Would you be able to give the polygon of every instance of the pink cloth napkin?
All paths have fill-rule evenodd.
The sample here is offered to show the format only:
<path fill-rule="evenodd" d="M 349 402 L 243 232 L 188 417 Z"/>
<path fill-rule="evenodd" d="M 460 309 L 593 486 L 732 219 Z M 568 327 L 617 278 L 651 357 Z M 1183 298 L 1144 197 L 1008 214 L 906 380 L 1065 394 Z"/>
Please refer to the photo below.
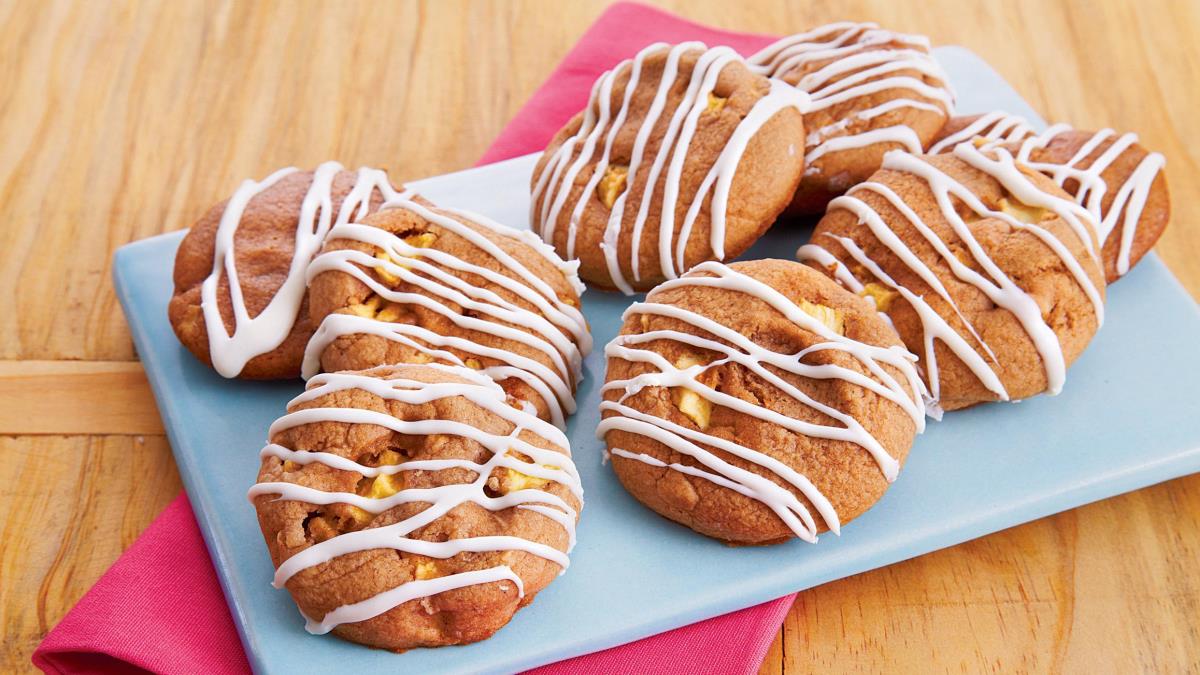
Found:
<path fill-rule="evenodd" d="M 198 673 L 229 675 L 249 672 L 249 666 L 186 495 L 179 496 L 47 636 L 33 655 L 33 664 L 49 673 Z M 479 163 L 489 163 L 540 150 L 565 121 L 585 105 L 593 81 L 603 72 L 652 42 L 702 41 L 710 45 L 727 44 L 747 55 L 768 43 L 771 37 L 714 30 L 640 4 L 619 3 L 606 10 L 489 148 Z M 610 649 L 545 666 L 532 672 L 543 675 L 591 672 L 620 673 L 756 672 L 792 603 L 793 595 Z"/>

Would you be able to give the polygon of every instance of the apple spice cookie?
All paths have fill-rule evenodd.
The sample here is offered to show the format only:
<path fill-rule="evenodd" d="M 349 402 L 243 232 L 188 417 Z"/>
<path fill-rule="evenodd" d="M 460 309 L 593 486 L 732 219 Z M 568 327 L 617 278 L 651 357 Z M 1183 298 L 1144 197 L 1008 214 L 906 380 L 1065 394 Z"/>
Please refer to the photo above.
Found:
<path fill-rule="evenodd" d="M 1127 273 L 1154 245 L 1165 230 L 1170 217 L 1170 200 L 1164 168 L 1166 159 L 1160 154 L 1148 151 L 1139 144 L 1135 133 L 1118 134 L 1109 128 L 1096 132 L 1075 130 L 1064 124 L 1060 124 L 1022 142 L 1016 152 L 1019 160 L 1051 177 L 1092 214 L 1099 224 L 1098 235 L 1101 242 L 1104 271 L 1109 284 Z"/>
<path fill-rule="evenodd" d="M 839 22 L 779 40 L 749 58 L 753 69 L 769 77 L 779 78 L 810 94 L 811 104 L 803 118 L 807 132 L 806 171 L 789 209 L 796 213 L 820 213 L 832 199 L 877 171 L 886 151 L 902 148 L 920 154 L 953 113 L 954 94 L 942 69 L 931 54 L 928 38 L 885 30 L 872 23 Z"/>
<path fill-rule="evenodd" d="M 951 152 L 959 143 L 972 142 L 985 149 L 1004 144 L 1018 142 L 1037 135 L 1025 118 L 1002 111 L 994 111 L 984 114 L 952 117 L 935 136 L 928 149 L 928 154 L 941 154 Z"/>
<path fill-rule="evenodd" d="M 731 264 L 704 262 L 677 280 L 665 282 L 625 312 L 621 332 L 607 347 L 608 369 L 597 435 L 606 441 L 615 474 L 633 496 L 654 511 L 706 535 L 734 544 L 770 544 L 796 537 L 815 543 L 818 532 L 834 532 L 874 504 L 896 477 L 916 433 L 924 429 L 923 388 L 911 355 L 874 307 L 813 270 L 788 260 L 758 260 Z"/>
<path fill-rule="evenodd" d="M 336 162 L 326 162 L 311 172 L 288 168 L 275 172 L 259 183 L 248 179 L 229 200 L 210 209 L 189 231 L 176 254 L 174 272 L 175 291 L 168 307 L 168 318 L 179 340 L 196 357 L 226 378 L 281 379 L 299 377 L 303 352 L 315 324 L 309 322 L 304 271 L 330 228 L 366 214 L 388 200 L 399 196 L 384 171 L 365 167 L 352 174 Z"/>
<path fill-rule="evenodd" d="M 581 276 L 593 285 L 630 294 L 647 290 L 665 279 L 674 278 L 700 261 L 736 257 L 761 236 L 787 204 L 798 183 L 804 166 L 802 113 L 808 97 L 786 84 L 753 74 L 740 56 L 729 47 L 708 48 L 701 42 L 688 42 L 677 45 L 653 44 L 605 74 L 594 85 L 587 107 L 556 134 L 538 163 L 531 180 L 531 224 L 541 236 L 568 260 L 579 259 Z"/>
<path fill-rule="evenodd" d="M 970 144 L 959 144 L 951 154 L 919 156 L 897 151 L 888 154 L 879 173 L 832 202 L 808 244 L 799 249 L 798 258 L 827 272 L 848 289 L 870 298 L 892 323 L 908 348 L 921 357 L 921 370 L 934 401 L 947 411 L 986 401 L 1022 399 L 1043 392 L 1057 394 L 1062 388 L 1068 366 L 1080 355 L 1102 323 L 1105 288 L 1092 216 L 1049 179 L 1019 164 L 1002 148 L 986 152 Z"/>
<path fill-rule="evenodd" d="M 464 368 L 434 364 L 379 367 L 368 371 L 325 374 L 310 379 L 307 390 L 288 404 L 288 413 L 272 423 L 257 482 L 249 492 L 276 571 L 274 585 L 288 590 L 305 618 L 309 633 L 332 633 L 351 641 L 391 650 L 470 643 L 490 637 L 567 567 L 583 494 L 565 435 L 559 429 L 509 404 L 502 389 L 484 375 Z"/>
<path fill-rule="evenodd" d="M 575 409 L 574 392 L 580 378 L 582 359 L 591 349 L 591 339 L 578 299 L 583 289 L 573 265 L 564 262 L 532 232 L 514 230 L 476 214 L 434 207 L 422 199 L 390 201 L 386 208 L 357 222 L 338 225 L 329 232 L 323 252 L 311 263 L 309 271 L 311 320 L 319 327 L 306 349 L 303 372 L 306 378 L 320 371 L 357 370 L 382 364 L 440 362 L 476 368 L 495 379 L 514 398 L 532 404 L 539 416 L 561 426 Z"/>

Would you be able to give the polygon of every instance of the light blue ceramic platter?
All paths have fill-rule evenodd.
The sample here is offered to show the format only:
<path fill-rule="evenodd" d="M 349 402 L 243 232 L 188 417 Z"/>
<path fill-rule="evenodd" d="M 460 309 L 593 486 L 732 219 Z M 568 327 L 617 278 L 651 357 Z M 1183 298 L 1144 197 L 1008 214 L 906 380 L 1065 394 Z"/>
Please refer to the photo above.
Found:
<path fill-rule="evenodd" d="M 300 381 L 263 384 L 225 380 L 199 363 L 177 343 L 166 319 L 174 255 L 182 231 L 126 245 L 115 254 L 115 283 L 165 424 L 178 465 L 253 667 L 260 672 L 511 672 L 606 648 L 922 554 L 1096 500 L 1200 470 L 1200 400 L 1193 389 L 1200 378 L 1200 310 L 1154 254 L 1110 290 L 1107 323 L 1071 370 L 1063 394 L 1012 404 L 992 404 L 949 415 L 918 438 L 898 480 L 874 508 L 844 528 L 841 538 L 825 534 L 816 546 L 798 541 L 766 548 L 730 548 L 655 516 L 627 495 L 601 460 L 603 444 L 594 437 L 604 366 L 601 347 L 616 334 L 627 298 L 589 290 L 583 302 L 598 347 L 589 358 L 569 434 L 587 494 L 571 568 L 493 638 L 471 646 L 393 654 L 307 634 L 288 594 L 270 587 L 273 570 L 245 491 L 255 481 L 267 427 L 301 389 Z M 525 227 L 532 156 L 410 184 L 437 203 L 474 210 L 516 227 Z M 965 49 L 949 47 L 936 50 L 958 92 L 961 113 L 1005 109 L 1036 121 L 1037 116 L 989 66 Z M 788 257 L 809 236 L 808 228 L 778 226 L 745 257 Z"/>

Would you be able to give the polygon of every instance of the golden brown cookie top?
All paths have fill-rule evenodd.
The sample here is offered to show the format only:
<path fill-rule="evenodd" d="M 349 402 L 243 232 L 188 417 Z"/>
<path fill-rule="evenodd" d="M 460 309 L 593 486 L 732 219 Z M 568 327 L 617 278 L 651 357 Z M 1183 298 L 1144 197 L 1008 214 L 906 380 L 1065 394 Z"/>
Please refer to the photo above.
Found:
<path fill-rule="evenodd" d="M 1093 132 L 1074 129 L 1064 124 L 1058 124 L 1014 147 L 1019 160 L 1051 177 L 1089 211 L 1097 220 L 1106 277 L 1110 284 L 1123 276 L 1150 250 L 1166 228 L 1170 214 L 1170 199 L 1164 170 L 1165 157 L 1142 147 L 1135 133 L 1118 133 L 1111 129 Z"/>
<path fill-rule="evenodd" d="M 580 307 L 580 285 L 573 265 L 564 262 L 532 232 L 511 229 L 476 214 L 434 207 L 420 198 L 395 202 L 359 222 L 333 228 L 322 251 L 309 269 L 311 318 L 319 327 L 306 351 L 304 374 L 309 377 L 322 368 L 345 369 L 418 358 L 475 367 L 501 381 L 513 378 L 530 384 L 527 399 L 559 425 L 574 408 L 573 394 L 584 356 L 590 351 L 591 338 Z"/>
<path fill-rule="evenodd" d="M 748 59 L 756 72 L 785 81 L 810 94 L 811 104 L 805 115 L 807 138 L 805 178 L 797 198 L 803 211 L 818 211 L 827 199 L 820 199 L 820 193 L 835 195 L 869 176 L 878 167 L 884 153 L 897 148 L 920 154 L 953 111 L 954 97 L 945 74 L 931 54 L 928 38 L 885 30 L 872 23 L 839 22 L 778 40 Z"/>
<path fill-rule="evenodd" d="M 870 305 L 813 270 L 786 260 L 758 260 L 731 264 L 703 263 L 677 280 L 664 283 L 626 311 L 621 334 L 607 346 L 608 368 L 599 434 L 604 435 L 618 475 L 633 495 L 661 514 L 708 535 L 737 543 L 770 543 L 795 536 L 812 542 L 823 529 L 835 531 L 874 503 L 897 474 L 916 431 L 924 427 L 922 389 L 912 355 Z"/>
<path fill-rule="evenodd" d="M 1037 135 L 1029 123 L 1025 118 L 1002 111 L 993 111 L 988 113 L 951 117 L 934 138 L 929 146 L 928 154 L 940 154 L 949 152 L 961 142 L 975 142 L 977 146 L 986 149 L 997 145 L 1018 142 Z"/>
<path fill-rule="evenodd" d="M 306 300 L 305 267 L 321 246 L 324 236 L 332 226 L 366 214 L 397 194 L 383 170 L 363 168 L 356 173 L 345 171 L 338 162 L 326 162 L 313 171 L 279 170 L 262 181 L 246 180 L 229 200 L 210 209 L 192 228 L 177 250 L 174 272 L 175 292 L 169 306 L 169 318 L 181 342 L 201 360 L 213 366 L 222 376 L 258 379 L 297 377 L 305 343 L 313 331 L 304 307 Z"/>
<path fill-rule="evenodd" d="M 583 494 L 565 436 L 555 427 L 510 405 L 501 389 L 487 377 L 465 368 L 426 364 L 317 375 L 271 427 L 257 484 L 250 491 L 277 571 L 274 583 L 288 588 L 305 616 L 310 633 L 336 632 L 349 639 L 392 649 L 472 641 L 484 627 L 494 631 L 567 565 Z"/>
<path fill-rule="evenodd" d="M 539 161 L 532 178 L 531 221 L 535 230 L 566 258 L 581 260 L 581 275 L 591 283 L 629 293 L 647 289 L 701 261 L 737 256 L 761 235 L 787 203 L 804 166 L 802 110 L 808 97 L 791 87 L 753 73 L 733 49 L 689 42 L 676 45 L 653 44 L 598 78 L 586 108 L 558 132 Z"/>
<path fill-rule="evenodd" d="M 798 258 L 828 272 L 847 288 L 872 299 L 889 318 L 910 349 L 921 356 L 922 372 L 934 398 L 947 410 L 983 401 L 1019 399 L 1045 391 L 1056 394 L 1064 384 L 1067 367 L 1082 351 L 1103 320 L 1104 283 L 1092 216 L 1049 179 L 1019 164 L 1003 149 L 984 151 L 971 144 L 959 144 L 951 154 L 918 156 L 896 151 L 887 155 L 881 171 L 833 202 L 808 243 L 798 251 Z"/>

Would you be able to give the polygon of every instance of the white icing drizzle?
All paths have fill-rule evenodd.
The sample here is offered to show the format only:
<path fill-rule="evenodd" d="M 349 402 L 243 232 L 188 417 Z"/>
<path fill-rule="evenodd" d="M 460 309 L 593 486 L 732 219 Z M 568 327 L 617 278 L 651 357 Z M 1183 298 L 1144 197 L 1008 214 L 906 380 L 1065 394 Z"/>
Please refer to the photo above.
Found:
<path fill-rule="evenodd" d="M 388 400 L 417 405 L 459 395 L 514 425 L 510 435 L 496 435 L 454 420 L 432 419 L 405 421 L 380 412 L 351 408 L 308 408 L 288 413 L 271 424 L 270 436 L 300 425 L 325 422 L 378 425 L 406 435 L 454 435 L 474 440 L 493 454 L 486 462 L 478 463 L 463 459 L 415 460 L 395 465 L 368 467 L 332 453 L 291 449 L 269 442 L 260 455 L 303 464 L 317 462 L 336 470 L 356 472 L 366 478 L 412 471 L 436 471 L 454 468 L 471 470 L 477 475 L 471 482 L 402 490 L 386 498 L 369 498 L 352 493 L 326 492 L 288 482 L 265 482 L 254 485 L 247 494 L 251 501 L 261 495 L 277 495 L 277 499 L 320 505 L 346 503 L 377 515 L 403 503 L 428 503 L 425 509 L 395 524 L 344 533 L 300 551 L 279 565 L 272 585 L 281 589 L 294 574 L 347 554 L 374 549 L 390 549 L 444 560 L 463 552 L 521 551 L 549 560 L 565 570 L 569 563 L 567 554 L 574 545 L 577 510 L 561 498 L 542 489 L 524 488 L 493 498 L 483 491 L 493 470 L 502 467 L 564 485 L 582 504 L 583 492 L 577 471 L 569 455 L 533 445 L 517 436 L 525 429 L 563 449 L 570 447 L 562 430 L 506 403 L 504 391 L 486 376 L 467 368 L 426 363 L 425 368 L 436 368 L 469 380 L 465 383 L 428 383 L 406 378 L 402 370 L 387 379 L 352 373 L 321 374 L 310 379 L 307 390 L 288 404 L 290 408 L 342 390 L 359 389 Z M 437 542 L 409 538 L 410 534 L 468 502 L 493 511 L 520 508 L 543 515 L 561 526 L 568 535 L 567 551 L 515 536 L 480 536 Z M 425 580 L 414 580 L 370 598 L 332 610 L 319 620 L 306 617 L 309 632 L 323 634 L 343 623 L 361 621 L 377 616 L 407 601 L 470 585 L 509 580 L 524 594 L 520 578 L 506 565 Z M 510 450 L 528 457 L 529 462 L 510 454 Z"/>
<path fill-rule="evenodd" d="M 700 286 L 740 292 L 760 300 L 803 329 L 817 334 L 824 340 L 792 355 L 769 350 L 733 329 L 691 310 L 655 302 L 653 296 L 628 308 L 623 318 L 636 314 L 659 315 L 682 321 L 698 329 L 696 334 L 668 329 L 616 337 L 606 348 L 606 357 L 652 365 L 657 371 L 607 383 L 602 390 L 623 392 L 618 400 L 601 402 L 601 412 L 617 413 L 601 420 L 596 433 L 602 440 L 608 431 L 617 430 L 643 435 L 697 461 L 700 467 L 666 463 L 648 455 L 610 446 L 611 454 L 682 472 L 734 490 L 767 506 L 800 538 L 814 543 L 819 527 L 795 491 L 811 502 L 830 531 L 840 533 L 840 520 L 831 503 L 808 479 L 781 461 L 755 449 L 635 410 L 624 402 L 646 387 L 685 387 L 717 406 L 724 406 L 806 436 L 852 442 L 870 453 L 889 482 L 896 478 L 900 465 L 854 417 L 812 398 L 777 373 L 820 379 L 840 379 L 871 391 L 897 404 L 911 417 L 918 432 L 924 429 L 923 387 L 914 364 L 915 358 L 901 346 L 883 347 L 865 344 L 835 333 L 771 286 L 714 261 L 697 265 L 689 275 L 660 285 L 655 292 L 685 286 Z M 712 389 L 698 380 L 707 369 L 733 362 L 793 399 L 837 421 L 831 426 L 798 420 Z M 643 345 L 659 340 L 670 340 L 719 355 L 712 363 L 679 368 Z M 856 359 L 870 375 L 838 365 L 812 365 L 802 362 L 806 355 L 825 350 L 843 351 Z M 777 475 L 789 488 L 725 461 L 706 448 L 722 450 Z M 900 370 L 899 381 L 884 366 Z"/>
<path fill-rule="evenodd" d="M 899 293 L 915 311 L 922 323 L 924 350 L 923 365 L 934 404 L 941 398 L 935 342 L 942 341 L 971 371 L 985 387 L 1003 401 L 1010 398 L 995 368 L 997 357 L 965 316 L 931 267 L 922 260 L 862 197 L 867 192 L 884 198 L 916 230 L 957 279 L 979 289 L 997 306 L 1010 312 L 1017 319 L 1033 343 L 1043 362 L 1050 394 L 1058 394 L 1065 380 L 1065 357 L 1056 334 L 1043 317 L 1035 299 L 994 263 L 955 208 L 955 198 L 980 217 L 1001 219 L 1015 229 L 1033 234 L 1056 254 L 1091 302 L 1099 325 L 1103 322 L 1103 293 L 1061 240 L 1039 225 L 1023 222 L 1005 212 L 989 208 L 963 185 L 919 157 L 894 150 L 885 156 L 883 168 L 913 174 L 926 182 L 943 217 L 983 273 L 963 263 L 944 240 L 897 193 L 884 184 L 871 181 L 860 184 L 830 203 L 829 210 L 845 209 L 949 307 L 969 334 L 964 336 L 949 322 L 949 318 L 931 307 L 925 293 L 915 292 L 897 282 L 851 238 L 827 234 L 859 265 L 866 269 L 875 281 Z M 1002 148 L 986 153 L 970 143 L 956 145 L 952 154 L 993 178 L 1020 202 L 1051 211 L 1064 220 L 1092 258 L 1098 262 L 1094 239 L 1094 221 L 1088 212 L 1071 201 L 1042 192 L 1019 170 L 1012 155 Z M 836 265 L 835 278 L 853 292 L 862 291 L 865 282 L 855 277 L 851 267 L 814 241 L 797 250 L 797 259 L 827 268 Z"/>
<path fill-rule="evenodd" d="M 838 136 L 830 138 L 821 142 L 809 150 L 807 157 L 810 162 L 815 162 L 826 154 L 873 145 L 877 143 L 897 143 L 910 152 L 918 154 L 923 150 L 920 140 L 916 134 L 910 127 L 902 125 L 867 131 L 849 136 Z M 809 163 L 806 168 L 806 175 L 813 175 L 821 173 L 820 167 L 813 163 Z"/>
<path fill-rule="evenodd" d="M 329 270 L 351 275 L 384 300 L 395 303 L 416 305 L 444 316 L 460 328 L 485 333 L 533 348 L 546 355 L 553 367 L 508 349 L 483 346 L 469 339 L 440 335 L 415 325 L 385 322 L 343 314 L 327 315 L 306 348 L 302 375 L 308 379 L 320 370 L 320 353 L 338 337 L 355 334 L 370 334 L 409 346 L 436 359 L 460 366 L 464 363 L 446 349 L 455 349 L 504 364 L 487 368 L 486 373 L 501 380 L 513 376 L 527 383 L 544 398 L 554 423 L 563 427 L 566 416 L 575 411 L 573 384 L 581 378 L 582 358 L 591 350 L 591 337 L 582 311 L 560 300 L 550 285 L 488 238 L 456 219 L 462 218 L 527 243 L 527 238 L 496 222 L 464 211 L 435 210 L 409 200 L 397 200 L 386 203 L 385 208 L 405 208 L 434 224 L 472 242 L 511 274 L 503 274 L 436 249 L 412 246 L 399 237 L 380 228 L 354 223 L 337 225 L 329 232 L 329 239 L 349 239 L 381 249 L 401 264 L 376 258 L 372 254 L 348 249 L 326 251 L 313 260 L 308 271 L 309 279 Z M 463 278 L 469 275 L 480 277 L 526 301 L 533 309 L 519 306 L 490 289 L 476 286 Z M 553 261 L 577 289 L 579 284 L 574 265 L 565 264 L 540 240 L 535 250 Z M 424 292 L 402 292 L 389 288 L 365 270 L 373 267 Z M 446 307 L 451 302 L 478 315 L 471 318 Z"/>
<path fill-rule="evenodd" d="M 921 153 L 922 143 L 912 128 L 902 124 L 879 128 L 867 127 L 856 133 L 849 133 L 853 120 L 868 121 L 892 111 L 905 108 L 937 112 L 949 116 L 953 113 L 954 95 L 943 70 L 930 53 L 929 40 L 923 36 L 902 34 L 881 29 L 874 23 L 838 22 L 778 40 L 748 59 L 753 69 L 769 77 L 786 77 L 789 72 L 819 62 L 830 62 L 799 78 L 795 86 L 811 95 L 810 113 L 849 103 L 890 90 L 905 91 L 905 95 L 856 112 L 834 123 L 810 132 L 808 138 L 806 176 L 820 174 L 823 167 L 815 162 L 826 154 L 892 142 L 914 153 Z M 889 44 L 898 44 L 899 48 L 877 48 Z M 935 80 L 935 85 L 926 84 L 924 78 Z"/>
<path fill-rule="evenodd" d="M 249 180 L 242 183 L 227 204 L 216 232 L 213 269 L 201 286 L 201 305 L 205 320 L 211 358 L 215 370 L 226 378 L 236 377 L 251 359 L 275 349 L 286 339 L 294 324 L 306 291 L 305 270 L 313 256 L 318 252 L 330 228 L 367 215 L 373 194 L 378 191 L 385 201 L 400 198 L 404 194 L 393 190 L 385 171 L 364 167 L 359 169 L 356 182 L 334 216 L 332 191 L 334 179 L 343 168 L 341 164 L 331 161 L 320 165 L 316 170 L 297 219 L 294 253 L 284 281 L 266 306 L 252 318 L 245 304 L 235 264 L 235 236 L 245 210 L 251 199 L 298 169 L 287 168 L 277 171 L 260 182 Z M 223 275 L 228 277 L 230 298 L 234 317 L 233 335 L 227 332 L 219 308 L 217 295 L 219 283 Z"/>
<path fill-rule="evenodd" d="M 1104 129 L 1093 134 L 1068 161 L 1062 164 L 1031 161 L 1031 151 L 1044 148 L 1058 135 L 1073 130 L 1067 124 L 1056 124 L 1041 134 L 1027 139 L 1019 149 L 1018 160 L 1050 176 L 1061 186 L 1065 187 L 1068 181 L 1075 181 L 1074 193 L 1077 203 L 1086 207 L 1099 223 L 1098 234 L 1102 246 L 1120 228 L 1120 241 L 1116 266 L 1119 276 L 1129 272 L 1132 243 L 1153 182 L 1165 166 L 1165 158 L 1159 152 L 1147 153 L 1123 184 L 1117 188 L 1111 205 L 1105 210 L 1102 203 L 1110 188 L 1101 174 L 1137 143 L 1138 136 L 1132 132 L 1119 135 L 1111 129 Z M 1078 165 L 1111 138 L 1111 144 L 1084 169 Z"/>
<path fill-rule="evenodd" d="M 508 350 L 485 346 L 464 338 L 443 335 L 412 324 L 385 322 L 370 318 L 346 314 L 331 314 L 325 318 L 306 347 L 302 374 L 308 379 L 320 371 L 320 357 L 325 348 L 338 338 L 347 335 L 372 335 L 405 345 L 437 361 L 465 367 L 465 362 L 446 348 L 452 348 L 479 357 L 499 360 L 512 365 L 487 367 L 479 371 L 499 381 L 514 377 L 526 383 L 538 393 L 548 406 L 553 424 L 565 429 L 566 416 L 575 413 L 576 406 L 570 384 L 560 374 L 537 361 Z"/>
<path fill-rule="evenodd" d="M 928 150 L 928 154 L 941 154 L 949 151 L 959 144 L 965 142 L 973 142 L 977 139 L 984 141 L 980 148 L 989 149 L 1002 144 L 1022 141 L 1037 134 L 1025 118 L 1002 111 L 994 111 L 982 115 L 961 129 L 943 138 L 932 145 Z"/>
<path fill-rule="evenodd" d="M 706 199 L 711 198 L 710 247 L 716 259 L 724 259 L 727 201 L 731 184 L 748 143 L 767 121 L 777 113 L 789 107 L 804 113 L 809 97 L 782 82 L 771 80 L 768 94 L 757 100 L 735 129 L 716 161 L 708 170 L 689 206 L 676 234 L 676 208 L 680 198 L 680 181 L 697 125 L 723 68 L 743 59 L 729 47 L 708 48 L 701 42 L 687 42 L 672 46 L 656 42 L 601 76 L 593 87 L 580 129 L 549 156 L 532 190 L 530 221 L 544 240 L 552 243 L 577 176 L 594 160 L 594 167 L 573 210 L 567 216 L 566 258 L 575 259 L 575 242 L 578 225 L 595 189 L 608 169 L 614 142 L 629 115 L 632 96 L 639 83 L 646 58 L 667 51 L 667 60 L 652 103 L 639 127 L 632 150 L 624 191 L 617 197 L 610 212 L 601 245 L 613 285 L 628 295 L 635 291 L 625 277 L 618 256 L 618 241 L 624 232 L 627 200 L 640 173 L 645 170 L 647 177 L 629 233 L 632 241 L 629 264 L 635 282 L 641 281 L 640 256 L 641 241 L 650 218 L 652 198 L 661 183 L 662 198 L 659 219 L 658 245 L 660 272 L 665 278 L 674 279 L 685 266 L 684 254 L 689 237 Z M 665 109 L 672 90 L 676 90 L 680 61 L 687 52 L 702 51 L 688 77 L 682 99 L 673 112 Z M 645 167 L 651 133 L 667 113 L 666 133 L 656 152 Z M 626 72 L 630 73 L 619 108 L 613 110 L 612 94 L 617 76 Z"/>
<path fill-rule="evenodd" d="M 524 587 L 519 577 L 506 564 L 490 568 L 477 570 L 426 580 L 414 580 L 363 601 L 341 606 L 327 613 L 320 622 L 305 615 L 306 630 L 313 634 L 324 634 L 341 624 L 367 620 L 381 614 L 380 607 L 386 611 L 411 600 L 435 595 L 447 591 L 468 586 L 508 580 L 517 587 L 520 596 L 524 597 Z"/>

